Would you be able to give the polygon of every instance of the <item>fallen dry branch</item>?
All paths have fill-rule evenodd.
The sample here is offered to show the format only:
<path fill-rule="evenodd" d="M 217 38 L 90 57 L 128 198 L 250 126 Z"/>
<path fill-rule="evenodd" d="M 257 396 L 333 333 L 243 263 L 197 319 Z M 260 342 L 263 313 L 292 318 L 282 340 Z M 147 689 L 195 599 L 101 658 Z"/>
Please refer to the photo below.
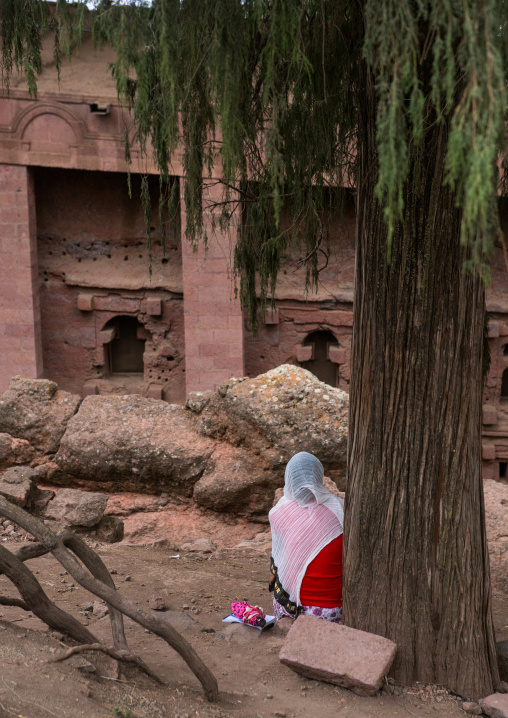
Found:
<path fill-rule="evenodd" d="M 98 643 L 88 644 L 75 646 L 68 649 L 62 653 L 49 660 L 49 662 L 57 662 L 65 660 L 73 655 L 87 651 L 98 651 L 103 653 L 118 661 L 135 664 L 144 672 L 158 683 L 163 685 L 163 682 L 143 661 L 140 657 L 127 651 L 119 651 Z"/>
<path fill-rule="evenodd" d="M 0 545 L 0 569 L 16 587 L 30 610 L 50 627 L 67 634 L 80 643 L 94 643 L 98 642 L 94 635 L 75 618 L 58 607 L 50 600 L 35 577 L 23 563 L 4 547 Z"/>
<path fill-rule="evenodd" d="M 30 533 L 51 552 L 77 583 L 141 625 L 161 637 L 178 652 L 201 683 L 207 698 L 212 701 L 218 698 L 218 686 L 215 677 L 187 641 L 166 621 L 140 608 L 117 593 L 115 589 L 92 576 L 65 546 L 61 538 L 55 534 L 39 519 L 30 515 L 20 508 L 10 503 L 4 498 L 0 496 L 0 514 L 13 521 Z M 19 565 L 31 575 L 22 562 L 17 559 Z M 81 643 L 97 643 L 94 639 L 80 642 Z"/>

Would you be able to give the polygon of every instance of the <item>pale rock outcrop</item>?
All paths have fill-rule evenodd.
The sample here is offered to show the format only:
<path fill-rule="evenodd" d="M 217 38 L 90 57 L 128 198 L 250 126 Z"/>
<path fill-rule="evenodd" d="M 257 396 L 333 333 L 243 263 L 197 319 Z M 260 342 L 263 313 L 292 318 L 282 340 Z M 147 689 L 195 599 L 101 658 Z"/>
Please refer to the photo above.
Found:
<path fill-rule="evenodd" d="M 51 519 L 65 524 L 69 526 L 75 526 L 92 527 L 97 525 L 102 518 L 107 504 L 108 498 L 107 494 L 95 492 L 88 492 L 72 489 L 60 489 L 55 498 L 49 502 L 44 513 L 45 518 Z"/>
<path fill-rule="evenodd" d="M 215 442 L 196 434 L 193 428 L 192 416 L 182 407 L 134 395 L 122 396 L 90 396 L 84 400 L 78 412 L 70 421 L 55 458 L 56 463 L 66 475 L 71 476 L 76 485 L 90 487 L 95 484 L 108 491 L 145 491 L 190 497 L 194 486 L 205 470 L 209 458 L 215 447 Z"/>
<path fill-rule="evenodd" d="M 508 596 L 508 485 L 494 480 L 483 480 L 485 504 L 486 526 L 490 560 L 492 588 L 493 592 Z"/>
<path fill-rule="evenodd" d="M 331 479 L 341 482 L 345 476 L 346 454 L 348 427 L 348 394 L 321 382 L 307 370 L 286 364 L 254 378 L 231 379 L 220 386 L 217 392 L 197 402 L 193 396 L 187 407 L 199 416 L 198 431 L 203 435 L 226 441 L 235 446 L 242 446 L 261 457 L 268 467 L 272 469 L 283 466 L 297 451 L 306 451 L 318 455 Z"/>
<path fill-rule="evenodd" d="M 48 380 L 40 379 L 25 379 L 16 375 L 12 380 L 7 390 L 0 399 L 0 432 L 8 433 L 13 437 L 25 440 L 42 453 L 52 453 L 56 452 L 69 420 L 76 412 L 81 402 L 81 397 L 63 391 L 59 391 L 56 383 Z"/>

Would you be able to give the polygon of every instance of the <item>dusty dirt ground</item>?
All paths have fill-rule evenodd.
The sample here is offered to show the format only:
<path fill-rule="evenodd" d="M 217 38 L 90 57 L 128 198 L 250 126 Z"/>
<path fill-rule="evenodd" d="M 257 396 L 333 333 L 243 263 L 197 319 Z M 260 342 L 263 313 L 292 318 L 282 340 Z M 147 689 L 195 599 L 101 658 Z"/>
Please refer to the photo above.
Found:
<path fill-rule="evenodd" d="M 269 550 L 265 541 L 256 547 L 220 549 L 212 554 L 181 554 L 177 559 L 172 548 L 123 545 L 101 545 L 96 548 L 110 570 L 117 571 L 113 577 L 120 592 L 146 609 L 151 596 L 163 597 L 167 611 L 163 612 L 185 636 L 216 675 L 221 695 L 217 705 L 204 700 L 200 684 L 177 654 L 160 639 L 126 618 L 126 634 L 130 645 L 165 682 L 162 687 L 133 667 L 122 667 L 121 680 L 115 680 L 111 659 L 89 653 L 74 657 L 63 663 L 49 662 L 64 648 L 64 637 L 48 630 L 39 619 L 16 608 L 0 607 L 0 718 L 39 718 L 53 716 L 64 718 L 119 716 L 123 718 L 278 718 L 347 718 L 423 716 L 464 716 L 460 700 L 435 686 L 392 687 L 371 698 L 363 698 L 339 687 L 302 678 L 278 662 L 278 655 L 285 636 L 279 627 L 262 632 L 242 626 L 229 627 L 220 620 L 229 613 L 232 599 L 247 599 L 270 612 L 271 596 L 266 588 Z M 83 607 L 94 598 L 78 585 L 50 555 L 28 562 L 51 599 L 84 622 L 99 639 L 112 646 L 108 616 L 98 619 Z M 494 606 L 497 640 L 508 638 L 508 597 L 494 596 Z M 18 595 L 5 577 L 0 577 L 0 595 Z M 2 544 L 14 550 L 20 546 L 9 541 Z"/>

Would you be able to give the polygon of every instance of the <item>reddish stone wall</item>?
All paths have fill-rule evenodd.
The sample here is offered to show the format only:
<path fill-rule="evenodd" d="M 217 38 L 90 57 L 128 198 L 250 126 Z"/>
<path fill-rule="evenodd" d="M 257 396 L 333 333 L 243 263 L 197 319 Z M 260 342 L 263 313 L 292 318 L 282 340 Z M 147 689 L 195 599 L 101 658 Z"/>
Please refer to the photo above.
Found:
<path fill-rule="evenodd" d="M 158 180 L 151 177 L 153 221 L 152 244 L 153 257 L 151 277 L 145 241 L 145 226 L 139 198 L 139 178 L 133 176 L 133 198 L 128 197 L 126 175 L 119 173 L 102 173 L 37 168 L 35 175 L 44 368 L 44 376 L 56 381 L 64 389 L 78 393 L 140 393 L 172 401 L 183 401 L 185 397 L 185 375 L 181 253 L 179 233 L 170 232 L 167 238 L 166 255 L 162 253 L 161 234 L 157 218 Z M 116 316 L 134 316 L 143 327 L 145 340 L 144 375 L 109 375 L 105 363 L 104 345 L 112 338 L 101 334 L 105 324 Z"/>
<path fill-rule="evenodd" d="M 2 295 L 0 305 L 0 393 L 6 390 L 12 376 L 18 374 L 35 379 L 42 375 L 41 338 L 39 297 L 37 283 L 37 254 L 33 186 L 29 168 L 0 164 L 0 285 Z"/>
<path fill-rule="evenodd" d="M 337 340 L 340 349 L 333 358 L 338 366 L 338 386 L 347 391 L 349 386 L 350 372 L 350 355 L 353 317 L 351 308 L 345 306 L 341 309 L 325 307 L 317 303 L 301 303 L 287 300 L 277 302 L 277 312 L 273 317 L 269 308 L 266 318 L 269 323 L 261 323 L 256 340 L 246 326 L 244 339 L 246 374 L 252 377 L 269 370 L 283 363 L 289 363 L 301 366 L 307 358 L 298 353 L 309 334 L 315 331 L 324 330 L 330 331 Z"/>
<path fill-rule="evenodd" d="M 260 317 L 259 333 L 256 340 L 246 325 L 244 336 L 246 374 L 252 377 L 286 362 L 301 365 L 305 364 L 306 354 L 301 349 L 308 335 L 316 331 L 330 331 L 335 337 L 339 345 L 332 358 L 338 366 L 338 385 L 345 390 L 349 388 L 350 368 L 350 353 L 352 329 L 352 307 L 354 283 L 355 243 L 355 210 L 353 194 L 347 194 L 342 213 L 332 221 L 324 214 L 323 221 L 328 234 L 318 255 L 319 278 L 317 287 L 306 292 L 305 281 L 306 270 L 301 260 L 307 253 L 303 247 L 296 247 L 282 263 L 275 294 L 276 313 L 273 317 L 270 307 L 264 317 Z M 286 216 L 285 221 L 286 226 L 291 219 Z"/>
<path fill-rule="evenodd" d="M 186 381 L 187 391 L 203 391 L 216 388 L 227 379 L 244 375 L 243 318 L 239 300 L 235 299 L 228 271 L 231 264 L 231 237 L 220 232 L 218 228 L 213 232 L 209 214 L 205 212 L 204 221 L 208 237 L 207 249 L 201 244 L 195 252 L 190 244 L 184 239 L 182 245 L 184 293 L 186 365 Z M 220 190 L 216 187 L 208 187 L 205 191 L 205 202 L 221 200 Z M 182 234 L 185 230 L 185 207 L 182 194 Z"/>

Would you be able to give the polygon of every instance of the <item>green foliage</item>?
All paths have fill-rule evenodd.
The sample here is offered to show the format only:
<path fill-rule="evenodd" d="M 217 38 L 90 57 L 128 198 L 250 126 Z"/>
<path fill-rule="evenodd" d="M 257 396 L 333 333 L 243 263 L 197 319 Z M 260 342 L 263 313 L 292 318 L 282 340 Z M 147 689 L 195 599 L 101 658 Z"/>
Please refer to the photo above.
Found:
<path fill-rule="evenodd" d="M 133 714 L 129 708 L 122 709 L 118 707 L 114 707 L 112 711 L 112 715 L 117 717 L 118 718 L 132 718 Z"/>
<path fill-rule="evenodd" d="M 486 276 L 488 272 L 487 262 L 499 229 L 497 207 L 497 191 L 499 176 L 497 161 L 505 143 L 506 75 L 504 24 L 506 20 L 503 3 L 490 0 L 417 0 L 408 3 L 394 0 L 371 1 L 366 4 L 366 33 L 364 55 L 375 77 L 379 100 L 377 135 L 379 158 L 378 198 L 383 202 L 388 229 L 388 248 L 396 225 L 404 218 L 403 188 L 408 172 L 408 147 L 422 142 L 429 123 L 450 121 L 450 128 L 446 153 L 447 181 L 455 191 L 458 206 L 462 209 L 461 241 L 472 247 L 471 264 Z"/>
<path fill-rule="evenodd" d="M 51 25 L 55 32 L 55 53 L 72 52 L 86 24 L 98 45 L 110 44 L 117 55 L 111 68 L 121 98 L 133 116 L 136 143 L 152 155 L 160 173 L 160 219 L 176 216 L 179 191 L 172 179 L 172 158 L 180 151 L 185 175 L 183 194 L 187 212 L 187 237 L 193 242 L 206 238 L 203 216 L 205 178 L 220 175 L 224 194 L 211 205 L 217 225 L 238 224 L 240 229 L 234 257 L 242 301 L 255 328 L 259 293 L 262 305 L 272 296 L 281 261 L 294 242 L 305 246 L 308 289 L 319 281 L 318 256 L 327 241 L 328 219 L 341 208 L 340 195 L 329 188 L 355 185 L 359 119 L 366 110 L 367 89 L 373 83 L 377 104 L 375 123 L 378 157 L 372 163 L 377 196 L 385 212 L 389 263 L 391 239 L 397 226 L 405 220 L 404 195 L 411 183 L 409 154 L 422 143 L 434 123 L 447 123 L 446 182 L 453 188 L 462 217 L 461 240 L 470 246 L 471 265 L 486 276 L 488 258 L 499 230 L 497 204 L 499 174 L 497 162 L 505 144 L 506 80 L 508 45 L 506 0 L 154 0 L 153 4 L 140 1 L 98 0 L 91 14 L 80 1 L 71 10 L 64 0 L 58 0 L 53 18 L 40 0 L 4 0 L 2 11 L 2 70 L 6 81 L 15 69 L 26 73 L 32 95 L 40 68 L 40 27 Z M 146 192 L 142 198 L 148 228 L 151 220 Z M 130 160 L 129 141 L 126 137 L 126 160 Z"/>

